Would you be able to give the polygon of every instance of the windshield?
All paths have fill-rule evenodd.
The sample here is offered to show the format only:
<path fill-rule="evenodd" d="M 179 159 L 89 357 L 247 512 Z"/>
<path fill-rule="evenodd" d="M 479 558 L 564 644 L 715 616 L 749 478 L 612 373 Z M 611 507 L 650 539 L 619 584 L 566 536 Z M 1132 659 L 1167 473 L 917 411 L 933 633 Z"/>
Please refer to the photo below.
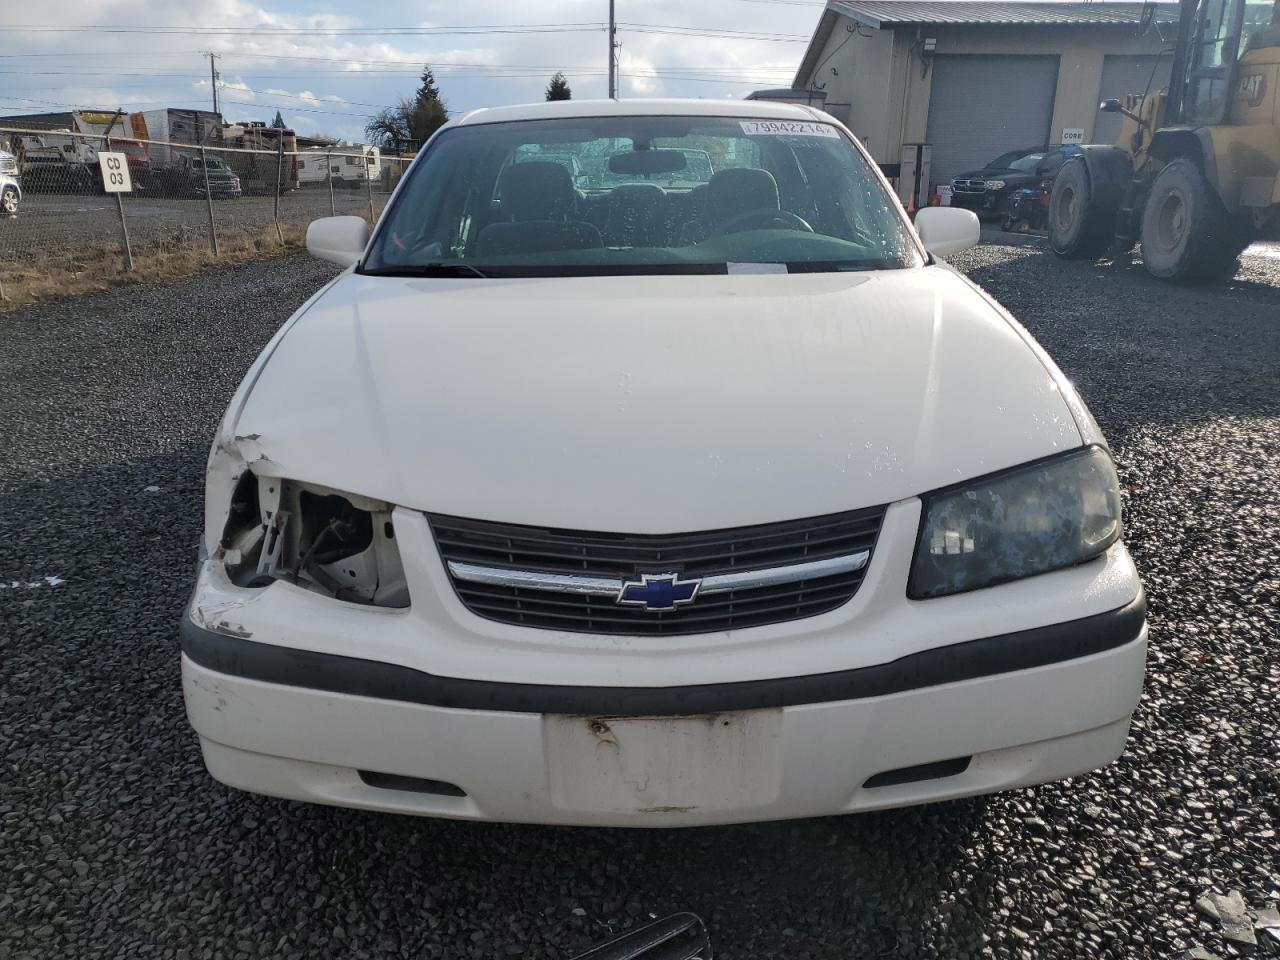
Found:
<path fill-rule="evenodd" d="M 1003 169 L 1008 169 L 1013 165 L 1015 161 L 1033 151 L 1025 149 L 1020 149 L 1007 152 L 994 159 L 985 165 L 984 169 L 992 170 Z"/>
<path fill-rule="evenodd" d="M 885 189 L 851 141 L 834 125 L 815 122 L 777 122 L 726 118 L 612 117 L 542 120 L 458 127 L 442 132 L 399 193 L 362 269 L 367 273 L 442 273 L 463 276 L 508 276 L 651 273 L 723 273 L 751 267 L 752 272 L 819 271 L 908 267 L 922 263 L 918 248 Z"/>
<path fill-rule="evenodd" d="M 1020 171 L 1029 172 L 1034 171 L 1038 163 L 1045 157 L 1045 153 L 1032 153 L 1018 159 L 1009 164 L 1009 169 Z"/>

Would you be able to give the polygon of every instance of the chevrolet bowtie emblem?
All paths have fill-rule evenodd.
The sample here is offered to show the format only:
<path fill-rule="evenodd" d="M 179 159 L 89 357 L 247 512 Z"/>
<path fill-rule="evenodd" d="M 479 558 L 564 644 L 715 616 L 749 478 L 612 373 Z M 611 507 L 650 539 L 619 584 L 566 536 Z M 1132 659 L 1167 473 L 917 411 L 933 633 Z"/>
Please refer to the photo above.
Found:
<path fill-rule="evenodd" d="M 701 579 L 682 580 L 678 573 L 642 574 L 641 579 L 624 582 L 617 597 L 617 604 L 643 607 L 648 612 L 658 612 L 671 611 L 682 605 L 692 603 L 696 597 L 701 584 Z"/>

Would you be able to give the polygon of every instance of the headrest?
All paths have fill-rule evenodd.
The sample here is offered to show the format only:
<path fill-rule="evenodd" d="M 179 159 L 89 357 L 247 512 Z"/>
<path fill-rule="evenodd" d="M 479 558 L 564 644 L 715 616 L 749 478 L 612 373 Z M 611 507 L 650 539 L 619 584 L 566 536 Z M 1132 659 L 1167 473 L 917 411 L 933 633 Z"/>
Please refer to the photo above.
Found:
<path fill-rule="evenodd" d="M 721 223 L 746 212 L 761 209 L 780 209 L 778 186 L 775 179 L 768 171 L 755 168 L 731 168 L 716 172 L 708 182 L 706 194 L 706 216 L 713 222 Z"/>
<path fill-rule="evenodd" d="M 660 185 L 649 183 L 632 183 L 615 186 L 610 193 L 610 200 L 617 202 L 644 203 L 654 203 L 661 202 L 665 196 L 665 192 Z"/>
<path fill-rule="evenodd" d="M 575 207 L 576 193 L 568 170 L 561 164 L 550 161 L 526 161 L 513 164 L 503 172 L 500 182 L 500 194 L 503 211 L 517 221 L 544 220 L 564 220 L 572 214 Z"/>

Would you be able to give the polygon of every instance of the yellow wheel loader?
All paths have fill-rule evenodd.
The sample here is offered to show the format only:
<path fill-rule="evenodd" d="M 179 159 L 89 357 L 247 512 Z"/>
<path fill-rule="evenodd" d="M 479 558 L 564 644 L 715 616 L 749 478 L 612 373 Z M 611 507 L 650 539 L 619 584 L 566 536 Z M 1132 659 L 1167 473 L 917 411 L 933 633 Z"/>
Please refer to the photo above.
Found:
<path fill-rule="evenodd" d="M 1181 0 L 1177 37 L 1172 53 L 1171 78 L 1168 89 L 1104 102 L 1100 109 L 1123 114 L 1121 131 L 1117 145 L 1088 145 L 1062 167 L 1052 189 L 1048 218 L 1050 247 L 1061 257 L 1078 259 L 1123 256 L 1140 242 L 1144 266 L 1154 276 L 1184 283 L 1210 282 L 1231 276 L 1245 247 L 1256 239 L 1280 239 L 1280 0 Z"/>

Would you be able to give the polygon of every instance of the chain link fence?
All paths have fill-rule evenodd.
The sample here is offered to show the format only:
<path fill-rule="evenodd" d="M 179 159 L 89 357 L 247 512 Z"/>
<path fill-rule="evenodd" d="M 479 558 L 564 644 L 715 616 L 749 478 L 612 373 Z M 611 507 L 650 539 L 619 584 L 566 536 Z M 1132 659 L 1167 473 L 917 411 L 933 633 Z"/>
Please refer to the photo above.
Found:
<path fill-rule="evenodd" d="M 289 151 L 227 148 L 54 131 L 0 127 L 0 299 L 17 300 L 87 289 L 131 274 L 164 275 L 220 259 L 242 259 L 301 242 L 310 221 L 329 215 L 355 215 L 374 222 L 412 159 L 357 146 Z M 128 192 L 106 192 L 99 158 L 104 152 L 123 156 L 115 165 L 128 167 Z"/>

